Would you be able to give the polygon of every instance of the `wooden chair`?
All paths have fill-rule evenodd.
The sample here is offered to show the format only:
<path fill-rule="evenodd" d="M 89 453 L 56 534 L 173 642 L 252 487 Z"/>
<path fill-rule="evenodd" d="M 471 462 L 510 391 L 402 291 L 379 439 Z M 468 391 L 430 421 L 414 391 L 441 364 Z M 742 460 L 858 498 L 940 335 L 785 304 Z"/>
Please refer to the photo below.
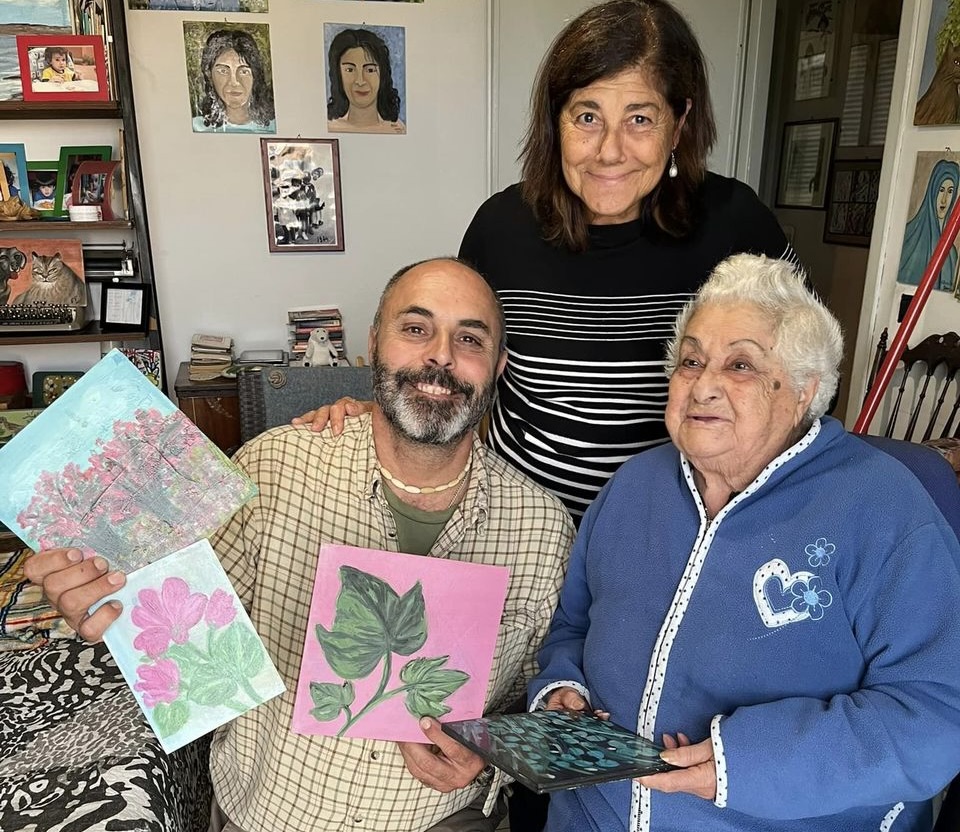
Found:
<path fill-rule="evenodd" d="M 898 428 L 898 423 L 902 423 L 901 412 L 907 403 L 906 424 L 899 437 L 911 442 L 922 419 L 925 427 L 919 441 L 926 442 L 936 434 L 940 438 L 960 435 L 960 421 L 955 433 L 951 434 L 960 411 L 960 336 L 955 332 L 931 335 L 904 351 L 901 361 L 899 386 L 889 388 L 888 397 L 893 397 L 881 409 L 880 414 L 885 421 L 882 433 L 887 437 L 894 437 Z M 878 343 L 868 385 L 869 389 L 886 352 L 887 332 L 885 328 Z M 935 401 L 925 405 L 932 381 L 934 394 L 939 392 Z M 940 419 L 944 406 L 949 401 L 950 410 L 945 419 Z"/>

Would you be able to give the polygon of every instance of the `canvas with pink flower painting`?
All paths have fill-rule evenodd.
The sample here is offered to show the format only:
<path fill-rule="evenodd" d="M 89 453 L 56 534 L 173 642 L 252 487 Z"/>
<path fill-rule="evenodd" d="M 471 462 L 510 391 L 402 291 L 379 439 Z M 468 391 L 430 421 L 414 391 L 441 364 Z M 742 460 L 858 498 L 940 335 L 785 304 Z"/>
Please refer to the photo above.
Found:
<path fill-rule="evenodd" d="M 105 631 L 105 641 L 165 751 L 173 751 L 284 691 L 285 687 L 208 541 L 202 540 L 129 574 L 124 589 L 109 598 L 121 601 L 124 613 Z"/>
<path fill-rule="evenodd" d="M 507 568 L 465 562 L 325 544 L 320 551 L 292 722 L 294 733 L 399 741 L 424 742 L 424 736 L 417 722 L 424 715 L 444 721 L 481 717 L 509 578 Z"/>

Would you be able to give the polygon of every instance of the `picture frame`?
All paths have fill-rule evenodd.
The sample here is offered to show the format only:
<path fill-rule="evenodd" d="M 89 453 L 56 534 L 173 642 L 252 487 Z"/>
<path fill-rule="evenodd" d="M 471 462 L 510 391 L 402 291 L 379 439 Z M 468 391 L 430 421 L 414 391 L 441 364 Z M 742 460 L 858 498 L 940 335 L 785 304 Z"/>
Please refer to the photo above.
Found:
<path fill-rule="evenodd" d="M 27 161 L 27 181 L 32 207 L 43 216 L 53 216 L 56 202 L 56 192 L 59 161 L 54 159 L 49 161 Z"/>
<path fill-rule="evenodd" d="M 93 35 L 17 35 L 17 52 L 25 102 L 106 101 L 110 98 L 103 38 Z"/>
<path fill-rule="evenodd" d="M 100 325 L 102 331 L 129 331 L 146 332 L 149 315 L 150 289 L 149 284 L 141 283 L 132 283 L 112 282 L 103 284 L 101 288 Z"/>
<path fill-rule="evenodd" d="M 776 207 L 814 209 L 823 209 L 825 205 L 830 166 L 833 155 L 838 123 L 838 118 L 815 121 L 791 122 L 785 123 L 781 151 L 776 201 Z"/>
<path fill-rule="evenodd" d="M 337 252 L 345 250 L 343 228 L 338 139 L 297 138 L 261 139 L 261 149 L 268 244 L 270 252 Z"/>
<path fill-rule="evenodd" d="M 839 15 L 838 0 L 804 0 L 801 6 L 796 56 L 796 70 L 794 82 L 794 101 L 800 101 L 827 97 L 830 93 L 836 60 L 836 32 Z"/>
<path fill-rule="evenodd" d="M 80 163 L 71 183 L 71 197 L 72 205 L 93 205 L 101 207 L 101 219 L 105 221 L 117 219 L 122 210 L 118 207 L 115 211 L 115 200 L 119 195 L 120 187 L 117 181 L 119 160 L 108 161 L 84 161 Z"/>
<path fill-rule="evenodd" d="M 0 198 L 5 201 L 17 195 L 25 205 L 31 205 L 27 174 L 26 151 L 23 143 L 2 143 L 0 147 L 0 163 L 3 167 L 3 176 L 0 176 Z"/>
<path fill-rule="evenodd" d="M 823 239 L 824 243 L 869 247 L 879 190 L 881 159 L 866 160 L 838 160 L 833 163 L 827 200 Z"/>
<path fill-rule="evenodd" d="M 58 163 L 57 186 L 53 216 L 67 216 L 68 208 L 72 201 L 72 181 L 80 164 L 86 161 L 109 161 L 112 155 L 112 147 L 108 145 L 84 146 L 70 146 L 61 146 Z"/>

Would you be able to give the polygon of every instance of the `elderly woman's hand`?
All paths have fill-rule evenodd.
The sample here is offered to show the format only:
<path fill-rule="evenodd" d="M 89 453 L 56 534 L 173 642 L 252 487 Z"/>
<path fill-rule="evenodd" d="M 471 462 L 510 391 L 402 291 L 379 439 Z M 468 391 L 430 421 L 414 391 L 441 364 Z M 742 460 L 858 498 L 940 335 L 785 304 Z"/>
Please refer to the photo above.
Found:
<path fill-rule="evenodd" d="M 125 584 L 126 579 L 122 572 L 109 570 L 108 562 L 99 556 L 85 560 L 77 549 L 54 549 L 40 552 L 29 557 L 24 564 L 24 574 L 33 583 L 40 586 L 49 602 L 61 613 L 65 621 L 85 640 L 95 642 L 101 640 L 105 630 L 122 613 L 121 605 L 115 601 L 103 604 L 91 615 L 88 609 L 105 597 L 114 593 Z"/>
<path fill-rule="evenodd" d="M 291 424 L 295 426 L 305 426 L 316 433 L 325 429 L 329 423 L 334 436 L 341 435 L 347 415 L 353 417 L 370 412 L 373 408 L 373 403 L 369 401 L 359 401 L 349 397 L 343 397 L 331 405 L 324 406 L 307 412 L 302 415 L 291 420 Z"/>
<path fill-rule="evenodd" d="M 711 738 L 693 745 L 684 734 L 678 733 L 676 740 L 665 733 L 663 740 L 666 750 L 660 755 L 665 761 L 681 768 L 679 770 L 637 778 L 640 784 L 651 789 L 668 793 L 685 792 L 712 801 L 716 796 L 716 769 Z"/>

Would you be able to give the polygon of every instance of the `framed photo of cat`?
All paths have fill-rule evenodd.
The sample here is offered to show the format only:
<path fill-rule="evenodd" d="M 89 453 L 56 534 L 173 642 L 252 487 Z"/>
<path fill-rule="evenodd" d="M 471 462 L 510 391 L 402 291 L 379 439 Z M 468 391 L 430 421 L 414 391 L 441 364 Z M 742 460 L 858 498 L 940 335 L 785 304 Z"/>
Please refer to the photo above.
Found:
<path fill-rule="evenodd" d="M 10 272 L 0 290 L 0 303 L 13 305 L 32 304 L 79 306 L 87 306 L 88 294 L 84 276 L 81 240 L 75 239 L 3 238 L 0 253 L 7 260 L 21 266 L 18 270 Z"/>

